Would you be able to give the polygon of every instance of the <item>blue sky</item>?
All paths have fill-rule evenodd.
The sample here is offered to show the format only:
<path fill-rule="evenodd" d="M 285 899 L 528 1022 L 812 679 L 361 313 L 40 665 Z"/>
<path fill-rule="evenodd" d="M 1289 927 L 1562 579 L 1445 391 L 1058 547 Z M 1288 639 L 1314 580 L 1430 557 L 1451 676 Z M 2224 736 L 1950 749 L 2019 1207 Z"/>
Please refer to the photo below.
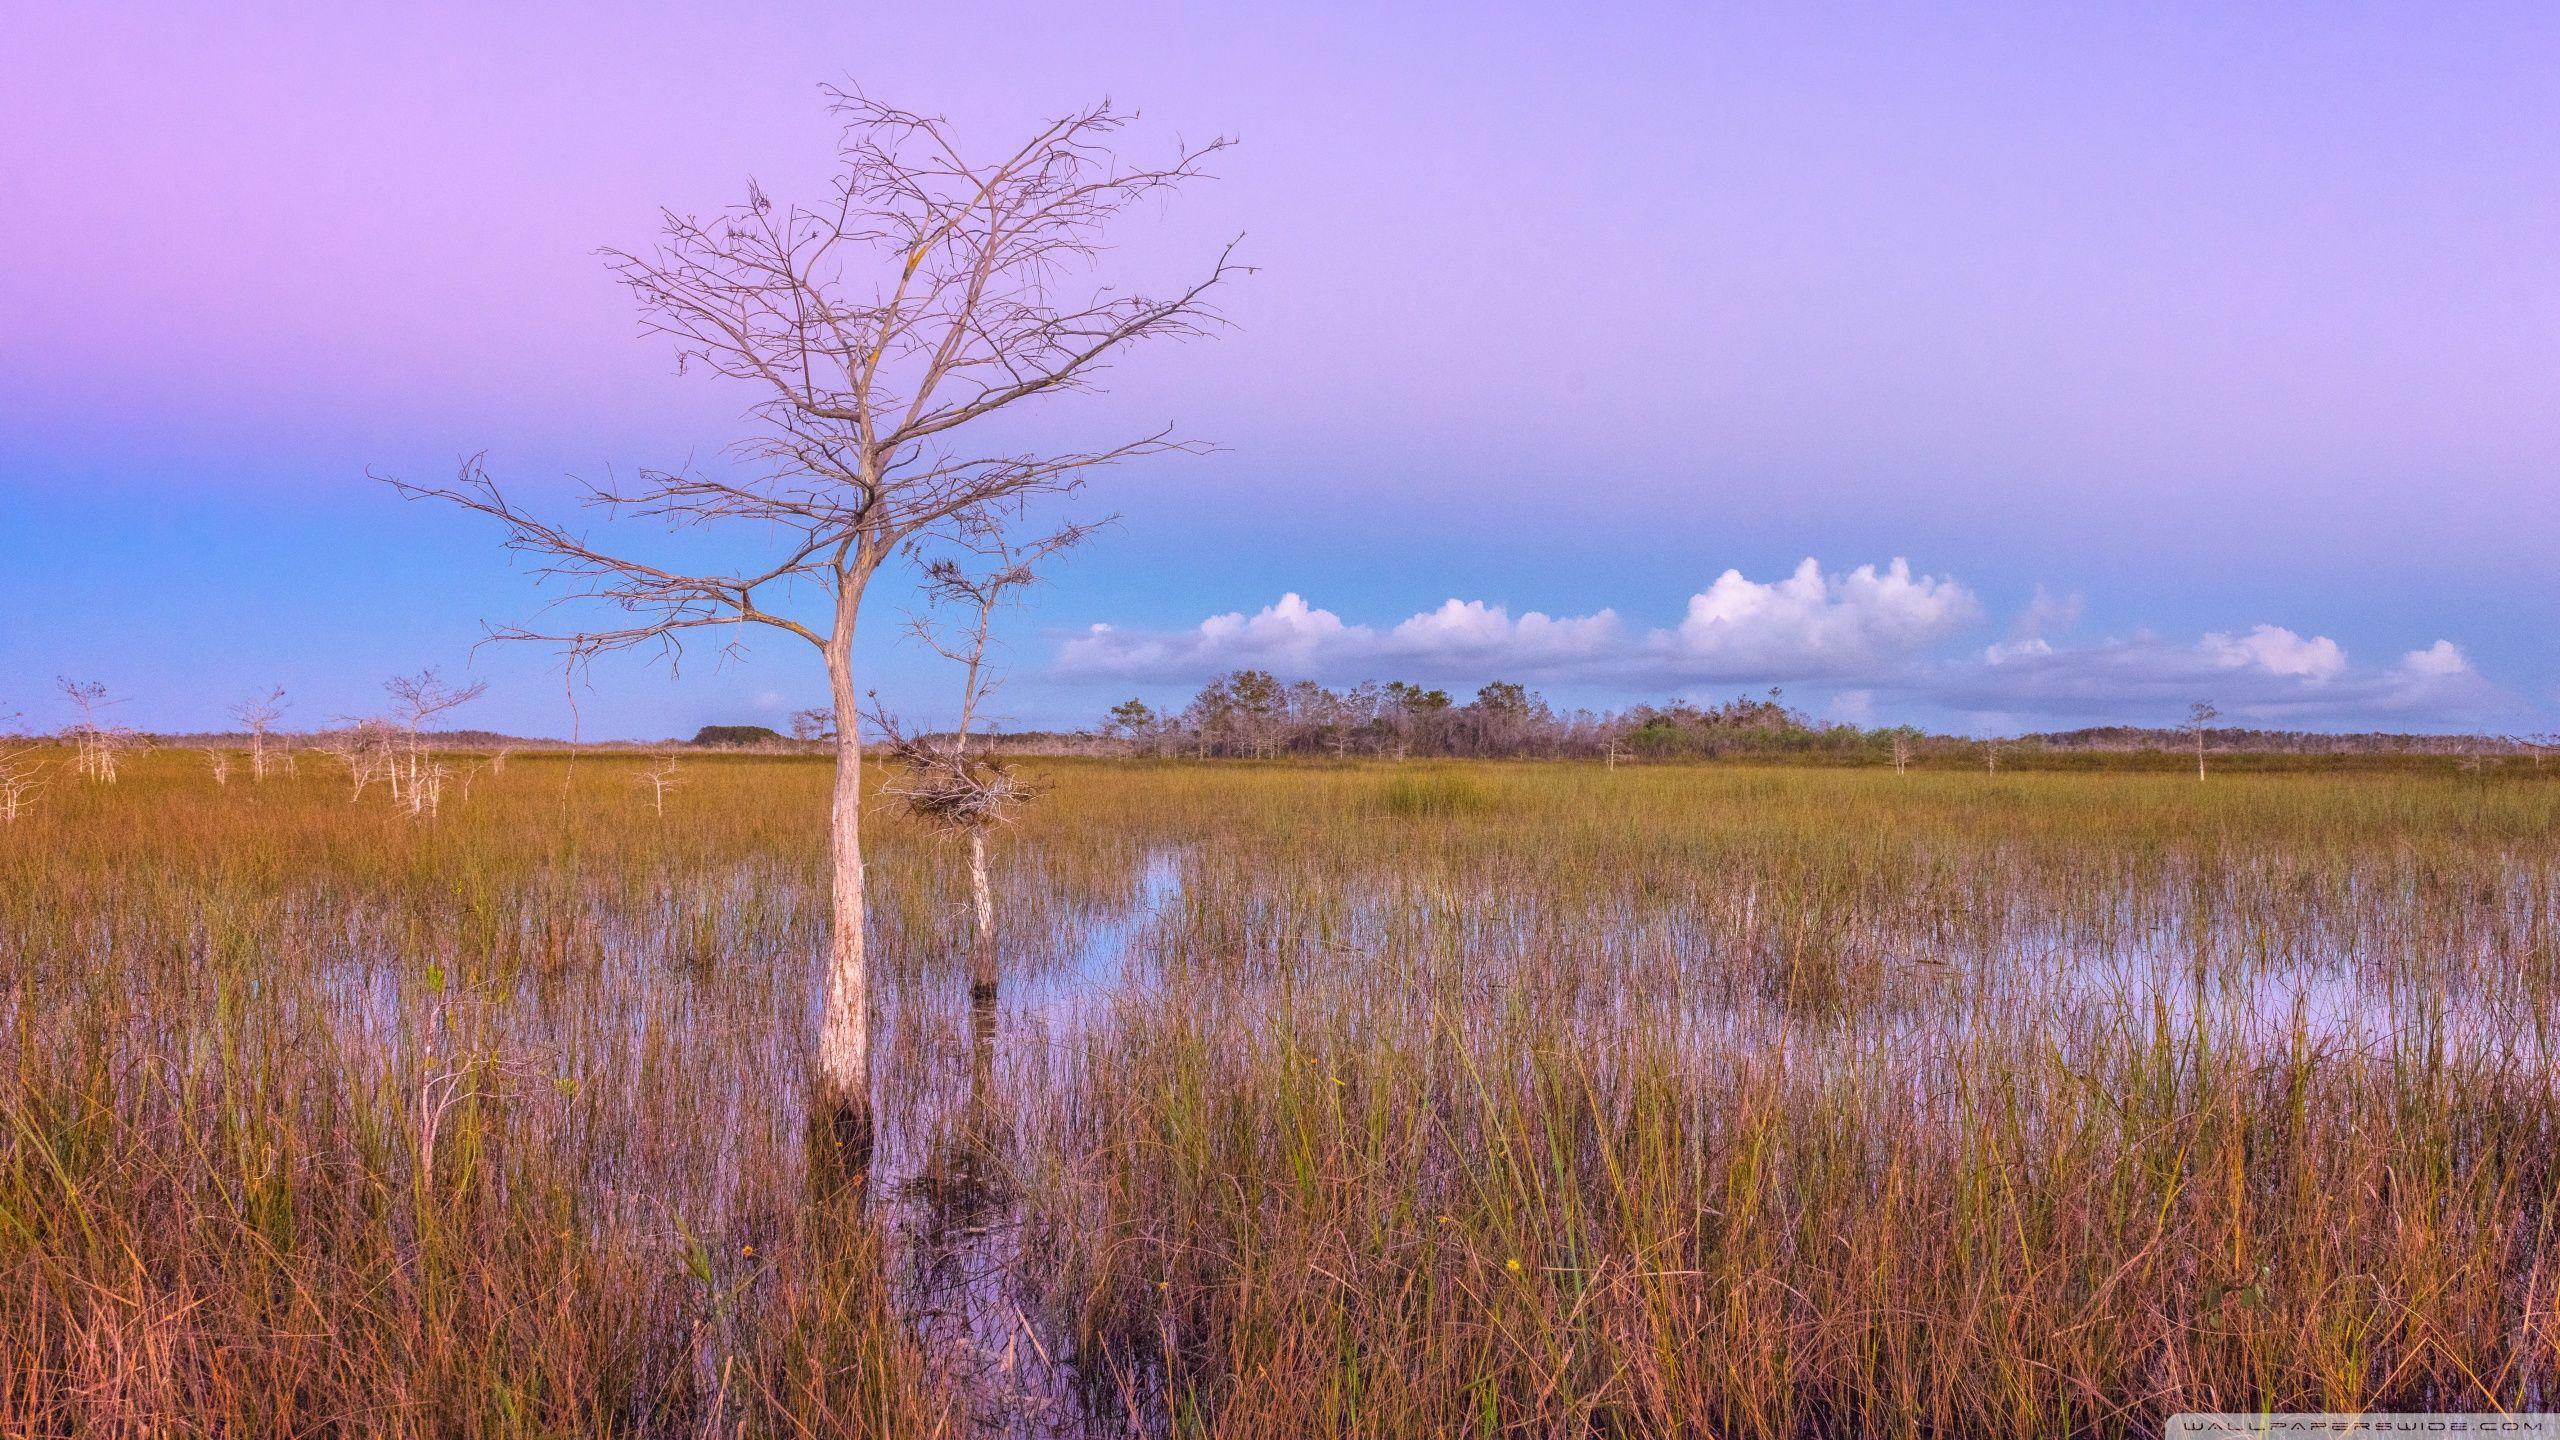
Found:
<path fill-rule="evenodd" d="M 491 694 L 457 720 L 531 733 L 654 736 L 779 715 L 822 694 L 811 656 L 768 642 L 731 665 L 607 663 L 570 693 L 547 655 L 473 648 L 482 621 L 528 618 L 542 597 L 467 517 L 400 503 L 367 468 L 431 479 L 471 451 L 535 496 L 582 476 L 718 455 L 746 398 L 671 371 L 591 252 L 647 240 L 654 206 L 718 207 L 752 174 L 786 195 L 824 179 L 831 135 L 815 86 L 843 76 L 1000 144 L 1042 115 L 1107 94 L 1143 110 L 1133 144 L 1235 133 L 1218 181 L 1136 221 L 1109 274 L 1160 279 L 1239 231 L 1256 274 L 1231 294 L 1232 332 L 1121 366 L 1106 393 L 1039 412 L 1032 432 L 1068 441 L 1171 420 L 1222 449 L 1099 477 L 1082 512 L 1121 515 L 1010 620 L 1004 710 L 1017 725 L 1081 724 L 1124 693 L 1178 699 L 1215 667 L 1252 662 L 1326 678 L 1525 679 L 1576 705 L 1782 686 L 1820 714 L 1979 729 L 2174 721 L 2193 698 L 2268 724 L 2519 731 L 2560 728 L 2560 485 L 2559 14 L 2541 6 L 1618 7 L 1568 24 L 1545 8 L 1273 6 L 1243 9 L 943 7 L 881 26 L 839 6 L 349 15 L 331 9 L 29 6 L 0 68 L 0 246 L 0 711 L 55 725 L 54 675 L 104 679 L 149 728 L 209 725 L 232 699 L 283 683 L 305 725 L 372 707 L 382 677 L 432 663 L 487 676 Z M 864 658 L 894 707 L 923 718 L 948 705 L 949 677 L 893 640 L 906 595 L 893 576 L 877 599 Z"/>

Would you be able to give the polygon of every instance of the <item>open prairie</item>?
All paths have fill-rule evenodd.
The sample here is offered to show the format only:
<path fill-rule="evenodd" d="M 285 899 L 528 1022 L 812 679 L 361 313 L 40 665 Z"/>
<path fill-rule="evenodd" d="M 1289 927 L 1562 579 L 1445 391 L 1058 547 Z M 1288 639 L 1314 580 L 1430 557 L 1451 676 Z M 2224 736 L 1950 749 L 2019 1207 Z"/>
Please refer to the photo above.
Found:
<path fill-rule="evenodd" d="M 520 754 L 421 820 L 349 796 L 332 768 L 217 786 L 199 754 L 154 752 L 109 784 L 62 783 L 0 836 L 0 1423 L 6 1435 L 2146 1435 L 2176 1409 L 2549 1409 L 2560 1381 L 2560 766 L 2214 774 L 1713 766 L 1032 763 L 1051 794 L 993 846 L 1001 986 L 972 991 L 960 851 L 883 806 L 870 825 L 880 1150 L 867 1188 L 814 1183 L 803 1101 L 826 923 L 827 759 L 687 758 L 659 813 L 631 755 Z"/>

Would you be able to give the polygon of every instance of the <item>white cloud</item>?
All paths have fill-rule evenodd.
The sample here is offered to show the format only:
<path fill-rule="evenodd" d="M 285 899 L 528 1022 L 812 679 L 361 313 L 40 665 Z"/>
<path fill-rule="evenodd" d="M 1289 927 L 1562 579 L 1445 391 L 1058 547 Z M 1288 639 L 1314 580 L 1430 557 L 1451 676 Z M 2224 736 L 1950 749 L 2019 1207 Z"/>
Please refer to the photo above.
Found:
<path fill-rule="evenodd" d="M 2449 640 L 2440 639 L 2425 649 L 2406 652 L 2401 661 L 2402 668 L 2413 675 L 2442 677 L 2470 674 L 2471 667 L 2465 654 Z"/>
<path fill-rule="evenodd" d="M 1978 617 L 1979 605 L 1954 580 L 1914 575 L 1901 559 L 1881 571 L 1869 564 L 1833 579 L 1808 559 L 1785 579 L 1759 584 L 1730 569 L 1691 600 L 1678 626 L 1631 635 L 1613 610 L 1560 618 L 1531 610 L 1514 618 L 1504 605 L 1454 598 L 1383 630 L 1352 624 L 1292 593 L 1249 617 L 1240 612 L 1211 617 L 1190 631 L 1150 633 L 1098 625 L 1062 644 L 1057 663 L 1062 674 L 1191 681 L 1234 668 L 1264 668 L 1289 675 L 1344 679 L 1386 675 L 1607 679 L 1651 686 L 1847 677 L 1895 668 Z"/>
<path fill-rule="evenodd" d="M 1906 561 L 1897 557 L 1883 573 L 1866 564 L 1835 580 L 1824 576 L 1817 562 L 1809 557 L 1785 580 L 1758 584 L 1729 568 L 1706 591 L 1692 597 L 1675 635 L 1679 652 L 1717 671 L 1757 678 L 1802 679 L 1870 671 L 1943 639 L 1980 618 L 1980 606 L 1969 591 L 1952 579 L 1913 575 Z"/>
<path fill-rule="evenodd" d="M 2256 667 L 2272 674 L 2304 677 L 2313 680 L 2327 680 L 2342 673 L 2348 664 L 2341 646 L 2327 637 L 2304 638 L 2290 629 L 2262 623 L 2240 638 L 2220 633 L 2208 633 L 2197 648 L 2216 663 L 2228 668 Z"/>
<path fill-rule="evenodd" d="M 1204 645 L 1280 657 L 1310 657 L 1354 632 L 1335 613 L 1312 607 L 1294 591 L 1250 618 L 1234 612 L 1204 621 L 1199 629 Z"/>
<path fill-rule="evenodd" d="M 1601 656 L 1617 641 L 1619 628 L 1615 612 L 1604 609 L 1590 616 L 1554 618 L 1532 610 L 1514 621 L 1503 606 L 1451 598 L 1436 610 L 1413 616 L 1394 627 L 1381 647 L 1386 653 L 1426 663 L 1475 657 L 1499 665 L 1542 667 L 1575 664 Z"/>
<path fill-rule="evenodd" d="M 2016 658 L 2053 654 L 2053 647 L 2046 639 L 2031 636 L 2027 638 L 1994 643 L 1984 648 L 1982 656 L 1986 664 L 1999 665 Z"/>
<path fill-rule="evenodd" d="M 1988 647 L 1983 664 L 1951 666 L 1933 673 L 1919 693 L 1951 708 L 2036 715 L 2073 723 L 2168 724 L 2193 701 L 2211 701 L 2233 722 L 2279 728 L 2339 724 L 2376 725 L 2453 723 L 2496 712 L 2513 698 L 2472 672 L 2460 651 L 2447 642 L 2405 655 L 2397 665 L 2358 667 L 2336 641 L 2262 623 L 2243 636 L 2211 632 L 2190 646 L 2148 635 L 2059 649 L 2040 641 Z"/>
<path fill-rule="evenodd" d="M 1250 616 L 1237 612 L 1211 617 L 1191 631 L 1167 633 L 1123 630 L 1099 624 L 1062 645 L 1057 662 L 1061 673 L 1149 679 L 1197 679 L 1235 668 L 1262 668 L 1292 676 L 1340 676 L 1381 666 L 1428 674 L 1453 671 L 1552 672 L 1604 659 L 1618 641 L 1619 622 L 1612 611 L 1559 619 L 1533 610 L 1514 619 L 1504 606 L 1454 599 L 1383 631 L 1347 622 L 1293 592 Z"/>
<path fill-rule="evenodd" d="M 1627 626 L 1613 609 L 1560 617 L 1457 597 L 1383 628 L 1353 623 L 1293 592 L 1256 612 L 1216 615 L 1187 630 L 1158 632 L 1097 625 L 1061 644 L 1056 667 L 1061 676 L 1194 683 L 1226 670 L 1249 667 L 1332 682 L 1395 678 L 1473 683 L 1494 679 L 1579 685 L 1622 702 L 1730 685 L 1801 684 L 1836 688 L 1829 713 L 1845 720 L 1896 719 L 1916 705 L 2034 728 L 2097 723 L 2174 724 L 2194 701 L 2214 702 L 2232 723 L 2284 728 L 2329 725 L 2387 727 L 2476 723 L 2519 703 L 2475 671 L 2459 647 L 2444 639 L 2385 664 L 2357 665 L 2337 640 L 2268 623 L 2181 640 L 2149 634 L 2069 644 L 2055 637 L 2078 622 L 2081 601 L 2038 592 L 2001 640 L 1950 656 L 1946 649 L 1982 621 L 1982 606 L 1956 579 L 1916 574 L 1900 559 L 1831 576 L 1810 559 L 1784 577 L 1760 583 L 1729 569 L 1689 599 L 1677 623 L 1652 629 Z"/>

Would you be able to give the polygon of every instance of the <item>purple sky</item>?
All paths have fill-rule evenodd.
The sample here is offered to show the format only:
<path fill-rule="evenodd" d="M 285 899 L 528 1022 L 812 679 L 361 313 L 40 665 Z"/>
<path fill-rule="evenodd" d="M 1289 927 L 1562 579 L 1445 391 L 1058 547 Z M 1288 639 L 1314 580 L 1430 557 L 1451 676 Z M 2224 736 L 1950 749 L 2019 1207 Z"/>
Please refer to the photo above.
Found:
<path fill-rule="evenodd" d="M 57 725 L 56 673 L 105 679 L 146 727 L 207 725 L 232 697 L 283 682 L 307 725 L 371 705 L 379 677 L 434 661 L 493 679 L 466 722 L 565 734 L 572 714 L 546 655 L 469 650 L 481 620 L 530 617 L 541 598 L 466 518 L 402 505 L 363 477 L 366 466 L 434 478 L 472 449 L 524 486 L 716 453 L 747 397 L 671 371 L 591 252 L 649 240 L 654 206 L 712 210 L 755 175 L 781 194 L 808 193 L 831 159 L 818 82 L 846 78 L 1001 144 L 1049 113 L 1107 94 L 1144 111 L 1133 145 L 1235 133 L 1219 182 L 1136 219 L 1114 273 L 1161 279 L 1239 230 L 1258 273 L 1230 297 L 1235 333 L 1127 363 L 1104 396 L 1042 413 L 1060 436 L 1174 419 L 1225 451 L 1103 478 L 1091 504 L 1125 517 L 1015 617 L 1005 709 L 1019 724 L 1080 723 L 1127 692 L 1177 699 L 1209 671 L 1248 662 L 1331 678 L 1526 679 L 1575 704 L 1783 685 L 1823 714 L 1979 728 L 2172 721 L 2202 697 L 2236 718 L 2335 727 L 2560 729 L 2560 170 L 2560 12 L 2545 6 L 1628 7 L 1567 22 L 1549 8 L 1311 6 L 1208 7 L 820 7 L 374 8 L 14 6 L 0 67 L 0 710 Z M 809 657 L 774 644 L 727 668 L 603 667 L 578 699 L 585 734 L 655 735 L 777 715 L 822 693 Z M 948 678 L 873 624 L 881 688 L 913 715 L 945 704 Z"/>

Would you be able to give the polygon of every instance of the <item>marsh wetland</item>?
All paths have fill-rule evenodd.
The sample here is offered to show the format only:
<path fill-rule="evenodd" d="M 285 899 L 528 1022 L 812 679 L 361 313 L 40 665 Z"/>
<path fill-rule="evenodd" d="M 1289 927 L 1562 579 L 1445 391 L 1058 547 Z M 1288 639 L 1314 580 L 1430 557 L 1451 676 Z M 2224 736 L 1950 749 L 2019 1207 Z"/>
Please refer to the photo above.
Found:
<path fill-rule="evenodd" d="M 824 1184 L 803 1106 L 826 919 L 823 760 L 699 757 L 655 814 L 622 754 L 522 754 L 429 822 L 358 804 L 321 773 L 220 787 L 179 754 L 142 756 L 116 784 L 63 785 L 0 840 L 0 1432 L 11 1435 L 1754 1436 L 2150 1435 L 2177 1409 L 2560 1409 L 2560 770 L 2298 769 L 2223 775 L 1686 765 L 1034 763 L 1050 796 L 994 846 L 999 984 L 972 988 L 966 884 L 955 847 L 883 808 L 869 833 L 879 1147 L 865 1186 Z"/>

